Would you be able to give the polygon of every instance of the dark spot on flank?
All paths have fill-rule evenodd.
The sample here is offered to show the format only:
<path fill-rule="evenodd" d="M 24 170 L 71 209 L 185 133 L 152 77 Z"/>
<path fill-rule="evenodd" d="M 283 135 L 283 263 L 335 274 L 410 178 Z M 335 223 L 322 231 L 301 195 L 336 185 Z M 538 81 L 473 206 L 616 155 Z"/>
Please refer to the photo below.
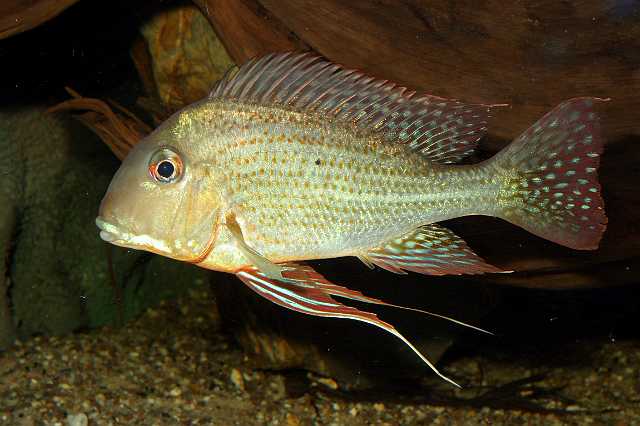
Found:
<path fill-rule="evenodd" d="M 320 165 L 321 164 L 321 160 L 319 159 L 318 158 L 315 162 L 316 165 Z"/>

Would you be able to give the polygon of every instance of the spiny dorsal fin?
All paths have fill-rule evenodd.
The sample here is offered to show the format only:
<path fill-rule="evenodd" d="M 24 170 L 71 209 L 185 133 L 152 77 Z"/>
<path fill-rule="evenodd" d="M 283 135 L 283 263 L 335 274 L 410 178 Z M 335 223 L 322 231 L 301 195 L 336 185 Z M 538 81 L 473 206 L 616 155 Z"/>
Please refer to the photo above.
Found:
<path fill-rule="evenodd" d="M 365 263 L 376 265 L 391 272 L 402 274 L 408 271 L 429 275 L 471 274 L 505 272 L 488 264 L 471 250 L 463 240 L 447 228 L 434 224 L 422 226 L 411 232 L 359 256 Z"/>
<path fill-rule="evenodd" d="M 444 163 L 455 163 L 472 154 L 486 129 L 490 105 L 470 105 L 429 95 L 414 96 L 416 92 L 388 81 L 375 79 L 353 69 L 345 69 L 314 54 L 289 52 L 269 55 L 251 60 L 216 84 L 209 97 L 250 102 L 262 105 L 285 105 L 302 111 L 315 111 L 342 121 L 354 123 L 362 129 L 375 132 L 388 141 L 405 144 L 412 150 L 419 152 L 433 162 Z"/>

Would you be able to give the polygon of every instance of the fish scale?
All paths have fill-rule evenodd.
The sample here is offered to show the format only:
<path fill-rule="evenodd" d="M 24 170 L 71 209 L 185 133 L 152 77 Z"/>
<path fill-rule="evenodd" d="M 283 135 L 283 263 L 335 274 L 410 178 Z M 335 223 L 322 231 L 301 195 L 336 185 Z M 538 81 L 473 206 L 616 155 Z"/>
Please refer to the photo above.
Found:
<path fill-rule="evenodd" d="M 250 245 L 271 259 L 323 258 L 341 254 L 353 254 L 376 247 L 400 233 L 421 225 L 467 214 L 495 196 L 497 190 L 476 166 L 456 166 L 455 174 L 442 166 L 427 161 L 417 153 L 409 152 L 403 145 L 392 145 L 371 134 L 364 133 L 355 126 L 326 122 L 313 113 L 303 114 L 285 109 L 227 102 L 218 106 L 214 101 L 208 105 L 209 114 L 227 117 L 223 128 L 209 129 L 212 134 L 229 135 L 228 129 L 235 129 L 230 137 L 216 138 L 215 160 L 210 165 L 226 171 L 227 191 L 238 211 L 238 219 L 241 224 L 248 224 L 245 237 Z M 249 115 L 252 121 L 251 127 L 243 129 L 242 124 Z M 288 127 L 271 125 L 275 123 L 291 123 Z"/>

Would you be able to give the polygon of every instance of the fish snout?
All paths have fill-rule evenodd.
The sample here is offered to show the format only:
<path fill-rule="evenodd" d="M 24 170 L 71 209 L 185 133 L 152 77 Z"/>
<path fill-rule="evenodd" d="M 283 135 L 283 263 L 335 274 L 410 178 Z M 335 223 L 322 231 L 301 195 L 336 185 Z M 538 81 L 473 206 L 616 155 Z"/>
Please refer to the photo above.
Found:
<path fill-rule="evenodd" d="M 98 216 L 95 220 L 96 225 L 100 230 L 100 238 L 107 242 L 113 243 L 122 238 L 121 232 L 115 224 L 113 206 L 114 197 L 111 191 L 108 191 L 103 198 L 99 207 Z"/>
<path fill-rule="evenodd" d="M 104 217 L 108 215 L 108 213 L 111 209 L 111 207 L 113 203 L 113 195 L 111 191 L 107 191 L 102 200 L 99 207 L 99 217 Z"/>

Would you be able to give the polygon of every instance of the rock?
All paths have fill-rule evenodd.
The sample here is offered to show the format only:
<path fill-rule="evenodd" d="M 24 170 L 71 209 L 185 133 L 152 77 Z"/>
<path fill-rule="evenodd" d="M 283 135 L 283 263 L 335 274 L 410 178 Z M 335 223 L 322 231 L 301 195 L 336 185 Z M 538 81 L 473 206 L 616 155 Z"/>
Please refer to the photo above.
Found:
<path fill-rule="evenodd" d="M 323 385 L 332 390 L 336 390 L 339 388 L 338 384 L 334 379 L 326 377 L 320 377 L 316 379 L 317 382 Z"/>
<path fill-rule="evenodd" d="M 67 426 L 87 426 L 88 424 L 88 419 L 86 415 L 87 414 L 82 413 L 74 414 L 71 413 L 67 415 Z"/>
<path fill-rule="evenodd" d="M 0 260 L 0 350 L 9 347 L 13 342 L 16 334 L 12 316 L 9 290 L 11 285 L 11 280 L 7 266 L 7 262 Z M 0 206 L 4 206 L 0 210 L 0 259 L 5 259 L 9 256 L 12 245 L 12 241 L 15 230 L 16 214 L 15 207 L 15 201 L 11 190 L 3 190 L 0 186 Z M 7 167 L 9 165 L 1 165 Z"/>
<path fill-rule="evenodd" d="M 230 380 L 238 390 L 243 391 L 245 390 L 245 386 L 243 377 L 241 373 L 238 369 L 234 368 L 231 371 L 230 376 Z"/>
<path fill-rule="evenodd" d="M 171 112 L 206 96 L 215 82 L 221 78 L 234 64 L 207 20 L 194 5 L 183 5 L 164 10 L 155 15 L 142 26 L 141 32 L 146 42 L 147 50 L 150 56 L 151 70 L 143 70 L 143 79 L 152 81 L 160 101 Z M 152 75 L 145 75 L 150 71 Z M 137 62 L 142 61 L 141 57 Z"/>
<path fill-rule="evenodd" d="M 142 252 L 129 253 L 125 250 L 114 250 L 100 240 L 94 221 L 97 207 L 118 163 L 98 140 L 81 125 L 70 118 L 48 114 L 39 106 L 25 106 L 20 108 L 0 110 L 0 224 L 0 250 L 8 267 L 1 276 L 10 279 L 9 300 L 12 311 L 11 321 L 0 321 L 0 340 L 6 345 L 12 341 L 11 332 L 22 338 L 35 334 L 63 334 L 79 328 L 115 324 L 132 317 L 164 298 L 186 291 L 197 276 L 205 276 L 204 271 L 166 259 L 156 258 Z M 173 285 L 178 275 L 184 280 L 181 286 Z"/>
<path fill-rule="evenodd" d="M 300 418 L 294 414 L 292 413 L 287 413 L 286 418 L 286 422 L 287 426 L 299 426 L 302 424 Z"/>

